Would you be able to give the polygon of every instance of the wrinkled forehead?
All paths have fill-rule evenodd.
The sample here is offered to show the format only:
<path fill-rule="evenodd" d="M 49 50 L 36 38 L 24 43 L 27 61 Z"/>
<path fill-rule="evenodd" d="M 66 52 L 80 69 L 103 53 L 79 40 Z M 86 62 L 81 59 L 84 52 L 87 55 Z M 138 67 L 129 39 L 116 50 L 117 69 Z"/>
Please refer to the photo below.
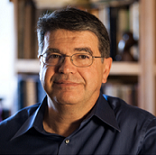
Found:
<path fill-rule="evenodd" d="M 55 31 L 50 31 L 46 32 L 46 33 L 44 37 L 44 43 L 43 52 L 49 48 L 56 48 L 62 50 L 68 50 L 68 49 L 72 50 L 76 48 L 91 49 L 90 51 L 94 51 L 93 52 L 98 50 L 98 40 L 97 36 L 93 33 L 89 31 L 72 31 L 61 29 L 59 29 Z"/>

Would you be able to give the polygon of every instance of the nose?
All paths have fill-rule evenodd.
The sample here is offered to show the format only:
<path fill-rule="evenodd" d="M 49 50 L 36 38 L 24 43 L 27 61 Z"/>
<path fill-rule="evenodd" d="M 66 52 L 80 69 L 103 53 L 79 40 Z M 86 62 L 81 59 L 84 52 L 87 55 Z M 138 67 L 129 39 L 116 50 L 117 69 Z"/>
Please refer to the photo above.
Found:
<path fill-rule="evenodd" d="M 71 61 L 71 57 L 70 56 L 68 57 L 67 55 L 58 67 L 58 72 L 61 73 L 65 74 L 72 73 L 72 74 L 76 72 L 76 66 L 73 65 Z"/>

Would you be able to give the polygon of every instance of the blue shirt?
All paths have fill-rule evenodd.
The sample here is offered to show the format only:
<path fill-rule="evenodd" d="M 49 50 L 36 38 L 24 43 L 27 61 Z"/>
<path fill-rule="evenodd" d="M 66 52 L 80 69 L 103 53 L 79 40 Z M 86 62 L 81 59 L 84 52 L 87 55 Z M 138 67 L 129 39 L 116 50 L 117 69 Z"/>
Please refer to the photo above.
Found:
<path fill-rule="evenodd" d="M 77 130 L 67 137 L 64 137 L 56 134 L 48 133 L 44 130 L 42 125 L 44 113 L 45 109 L 47 105 L 47 98 L 45 98 L 42 104 L 37 104 L 30 107 L 25 108 L 9 118 L 3 121 L 0 125 L 0 154 L 50 154 L 54 155 L 58 154 L 63 155 L 63 154 L 68 155 L 72 154 L 73 155 L 80 154 L 85 155 L 89 155 L 93 154 L 98 155 L 120 155 L 126 155 L 149 154 L 151 155 L 156 154 L 156 118 L 151 114 L 147 112 L 136 107 L 133 107 L 127 104 L 119 98 L 115 98 L 100 94 L 96 104 L 95 105 L 88 115 L 88 116 L 81 124 Z"/>

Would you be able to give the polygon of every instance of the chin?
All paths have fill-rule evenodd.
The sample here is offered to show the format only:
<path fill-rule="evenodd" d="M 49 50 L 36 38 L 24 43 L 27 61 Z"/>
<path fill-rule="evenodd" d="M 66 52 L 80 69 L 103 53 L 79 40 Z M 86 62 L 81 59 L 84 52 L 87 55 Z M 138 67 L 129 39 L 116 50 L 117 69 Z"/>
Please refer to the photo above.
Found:
<path fill-rule="evenodd" d="M 70 104 L 70 105 L 78 103 L 80 100 L 79 96 L 80 97 L 81 96 L 80 93 L 73 93 L 69 92 L 71 93 L 67 92 L 65 93 L 63 93 L 55 95 L 55 97 L 53 97 L 55 101 L 61 104 Z"/>

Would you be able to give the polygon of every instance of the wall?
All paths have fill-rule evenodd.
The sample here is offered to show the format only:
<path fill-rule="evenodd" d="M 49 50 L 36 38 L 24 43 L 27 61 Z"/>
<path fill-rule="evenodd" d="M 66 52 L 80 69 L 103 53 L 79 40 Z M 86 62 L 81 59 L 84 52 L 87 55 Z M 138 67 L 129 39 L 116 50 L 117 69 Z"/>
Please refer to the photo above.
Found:
<path fill-rule="evenodd" d="M 4 98 L 2 105 L 5 108 L 9 108 L 9 109 L 13 107 L 14 99 L 14 94 L 16 93 L 15 88 L 16 88 L 15 73 L 14 63 L 15 59 L 14 44 L 15 46 L 14 39 L 14 20 L 13 3 L 9 2 L 9 0 L 0 0 L 0 98 Z"/>

